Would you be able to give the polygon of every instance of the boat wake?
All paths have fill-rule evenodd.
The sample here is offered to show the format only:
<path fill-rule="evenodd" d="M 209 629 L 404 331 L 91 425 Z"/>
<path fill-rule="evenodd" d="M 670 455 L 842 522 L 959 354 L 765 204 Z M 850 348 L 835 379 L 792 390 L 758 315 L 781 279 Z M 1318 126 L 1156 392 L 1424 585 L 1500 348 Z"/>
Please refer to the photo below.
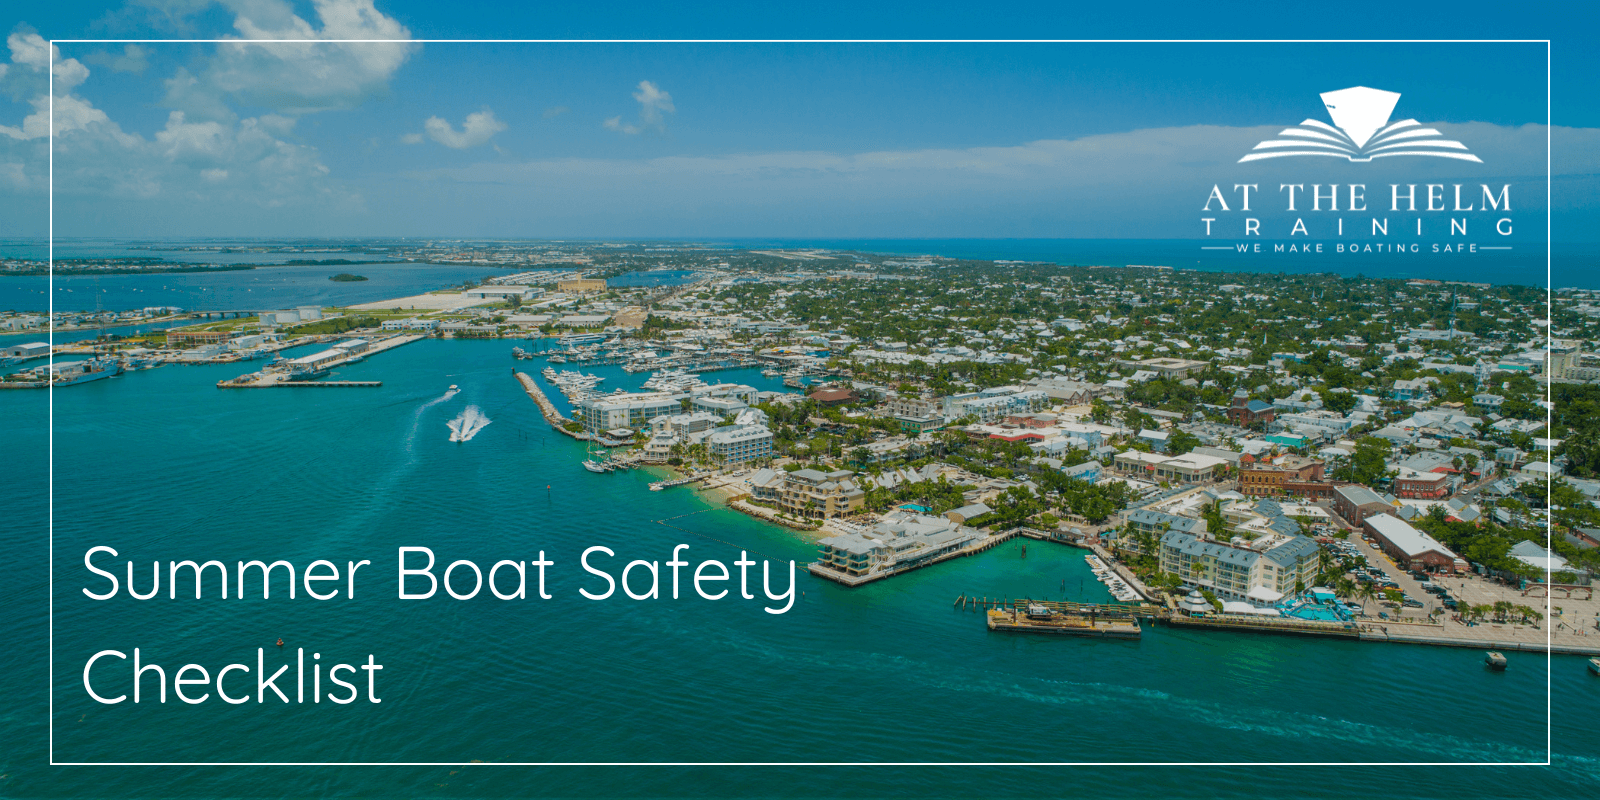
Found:
<path fill-rule="evenodd" d="M 446 423 L 452 432 L 448 441 L 457 442 L 464 442 L 469 441 L 491 422 L 476 405 L 468 407 L 455 418 Z"/>

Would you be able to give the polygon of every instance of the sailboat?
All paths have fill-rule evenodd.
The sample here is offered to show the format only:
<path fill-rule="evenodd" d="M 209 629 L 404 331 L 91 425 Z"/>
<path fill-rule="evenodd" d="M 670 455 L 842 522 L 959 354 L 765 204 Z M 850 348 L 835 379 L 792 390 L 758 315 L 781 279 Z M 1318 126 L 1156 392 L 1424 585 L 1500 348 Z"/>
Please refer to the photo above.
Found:
<path fill-rule="evenodd" d="M 588 457 L 582 462 L 582 466 L 587 470 L 591 472 L 598 473 L 610 472 L 613 468 L 607 463 L 608 457 L 605 450 L 600 451 L 601 458 L 596 461 L 593 443 L 591 441 L 588 452 Z"/>

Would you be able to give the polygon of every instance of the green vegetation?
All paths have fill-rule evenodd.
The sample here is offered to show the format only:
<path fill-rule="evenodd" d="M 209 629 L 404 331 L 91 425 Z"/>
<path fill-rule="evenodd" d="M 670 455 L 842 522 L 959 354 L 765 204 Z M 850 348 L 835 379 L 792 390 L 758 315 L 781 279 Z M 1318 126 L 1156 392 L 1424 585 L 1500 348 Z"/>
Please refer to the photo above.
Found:
<path fill-rule="evenodd" d="M 340 273 L 330 277 L 330 280 L 336 282 L 356 282 L 369 280 L 364 276 L 347 273 Z"/>
<path fill-rule="evenodd" d="M 330 318 L 295 326 L 289 330 L 296 335 L 318 335 L 342 333 L 359 328 L 373 328 L 381 325 L 381 320 L 372 316 L 345 316 L 334 318 Z"/>

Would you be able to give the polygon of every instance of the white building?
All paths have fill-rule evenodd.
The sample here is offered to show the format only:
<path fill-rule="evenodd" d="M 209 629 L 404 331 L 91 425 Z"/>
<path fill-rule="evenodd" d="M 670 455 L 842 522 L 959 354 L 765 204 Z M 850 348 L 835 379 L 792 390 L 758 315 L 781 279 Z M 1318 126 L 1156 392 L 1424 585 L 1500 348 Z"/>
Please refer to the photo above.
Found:
<path fill-rule="evenodd" d="M 706 438 L 707 451 L 713 459 L 724 464 L 733 464 L 770 458 L 773 450 L 773 436 L 765 426 L 730 426 L 712 431 Z"/>
<path fill-rule="evenodd" d="M 637 393 L 603 395 L 580 400 L 574 404 L 574 410 L 586 430 L 593 434 L 600 434 L 610 430 L 623 428 L 637 430 L 657 417 L 676 414 L 682 410 L 677 395 L 663 392 Z"/>

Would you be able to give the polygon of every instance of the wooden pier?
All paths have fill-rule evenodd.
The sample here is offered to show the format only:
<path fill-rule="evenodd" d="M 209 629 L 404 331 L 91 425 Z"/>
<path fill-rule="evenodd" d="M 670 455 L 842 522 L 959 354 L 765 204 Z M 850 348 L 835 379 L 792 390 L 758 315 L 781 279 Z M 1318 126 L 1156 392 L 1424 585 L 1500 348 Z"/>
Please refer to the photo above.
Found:
<path fill-rule="evenodd" d="M 1039 604 L 1028 604 L 1020 607 L 991 609 L 986 612 L 986 624 L 990 631 L 1006 631 L 1138 640 L 1143 632 L 1137 617 L 1129 615 L 1107 615 L 1091 611 L 1080 613 L 1066 613 L 1046 608 Z"/>

